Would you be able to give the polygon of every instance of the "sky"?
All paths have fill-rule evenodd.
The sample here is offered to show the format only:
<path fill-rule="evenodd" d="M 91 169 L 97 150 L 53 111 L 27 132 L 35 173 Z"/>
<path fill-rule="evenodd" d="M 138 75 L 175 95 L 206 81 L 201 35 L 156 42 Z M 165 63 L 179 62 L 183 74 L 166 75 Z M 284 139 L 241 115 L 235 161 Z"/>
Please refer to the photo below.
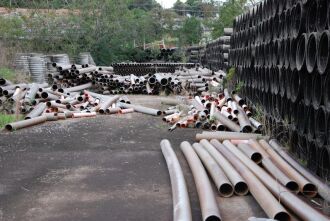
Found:
<path fill-rule="evenodd" d="M 167 8 L 171 8 L 176 1 L 177 0 L 156 0 L 158 3 L 162 5 L 162 7 Z M 185 2 L 187 0 L 181 0 L 181 2 Z"/>

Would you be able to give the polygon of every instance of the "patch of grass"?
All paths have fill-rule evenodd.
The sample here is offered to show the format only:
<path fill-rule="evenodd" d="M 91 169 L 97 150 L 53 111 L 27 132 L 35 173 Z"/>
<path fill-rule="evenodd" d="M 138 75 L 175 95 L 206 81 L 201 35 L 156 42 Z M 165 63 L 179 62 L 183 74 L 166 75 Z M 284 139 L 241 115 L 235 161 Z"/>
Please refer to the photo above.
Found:
<path fill-rule="evenodd" d="M 0 68 L 0 78 L 4 78 L 8 80 L 13 81 L 15 78 L 15 72 L 12 70 L 8 68 Z"/>
<path fill-rule="evenodd" d="M 16 117 L 15 115 L 1 114 L 0 112 L 0 129 L 3 129 L 5 126 L 6 125 L 12 122 L 15 122 L 16 121 Z"/>
<path fill-rule="evenodd" d="M 244 83 L 242 82 L 240 82 L 236 84 L 235 87 L 235 92 L 239 94 L 241 90 L 244 85 Z"/>

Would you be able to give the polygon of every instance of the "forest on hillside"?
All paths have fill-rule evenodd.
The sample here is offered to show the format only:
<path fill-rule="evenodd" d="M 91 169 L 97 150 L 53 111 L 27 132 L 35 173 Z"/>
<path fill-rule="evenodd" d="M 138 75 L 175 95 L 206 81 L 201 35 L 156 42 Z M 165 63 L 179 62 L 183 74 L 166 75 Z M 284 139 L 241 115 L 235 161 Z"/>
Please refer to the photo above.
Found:
<path fill-rule="evenodd" d="M 15 0 L 0 0 L 0 7 L 6 7 L 14 11 L 8 15 L 0 15 L 0 38 L 10 45 L 14 45 L 22 48 L 26 51 L 34 51 L 48 53 L 66 52 L 71 55 L 84 51 L 90 51 L 97 63 L 102 64 L 121 61 L 134 60 L 134 57 L 144 56 L 142 48 L 144 44 L 164 40 L 165 44 L 174 47 L 183 47 L 199 44 L 202 40 L 207 41 L 211 37 L 215 38 L 220 36 L 224 27 L 230 27 L 235 16 L 242 13 L 248 2 L 247 0 L 228 0 L 224 1 L 206 0 L 188 0 L 184 3 L 177 1 L 171 9 L 164 9 L 155 0 L 125 0 L 121 1 L 109 0 Z M 30 9 L 25 13 L 14 13 L 16 8 L 25 8 Z M 212 35 L 205 40 L 205 33 L 208 29 Z"/>

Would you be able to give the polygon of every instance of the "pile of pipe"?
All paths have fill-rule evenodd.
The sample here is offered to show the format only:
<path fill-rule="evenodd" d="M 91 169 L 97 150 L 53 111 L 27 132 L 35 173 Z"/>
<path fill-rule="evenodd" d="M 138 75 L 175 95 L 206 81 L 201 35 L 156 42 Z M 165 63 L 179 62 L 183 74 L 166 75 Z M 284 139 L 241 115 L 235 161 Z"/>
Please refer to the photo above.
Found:
<path fill-rule="evenodd" d="M 203 45 L 201 46 L 192 46 L 187 48 L 186 51 L 186 55 L 188 62 L 193 63 L 198 63 L 200 64 L 205 63 L 203 59 L 204 59 L 205 55 L 205 46 Z"/>
<path fill-rule="evenodd" d="M 171 125 L 169 129 L 171 131 L 177 128 L 202 128 L 203 130 L 222 131 L 228 131 L 248 133 L 255 133 L 260 134 L 263 130 L 263 125 L 252 117 L 252 113 L 247 105 L 246 105 L 244 100 L 237 94 L 230 94 L 227 89 L 223 89 L 223 93 L 204 93 L 200 96 L 196 96 L 183 102 L 167 100 L 163 100 L 161 103 L 171 105 L 164 113 L 163 121 L 168 123 Z"/>
<path fill-rule="evenodd" d="M 50 75 L 48 79 L 53 79 L 53 86 L 55 90 L 61 91 L 66 88 L 91 83 L 94 91 L 105 95 L 114 94 L 158 94 L 165 91 L 168 94 L 179 94 L 185 91 L 198 93 L 208 91 L 211 86 L 219 87 L 222 83 L 222 79 L 226 76 L 226 73 L 222 71 L 214 72 L 208 69 L 196 67 L 191 69 L 181 68 L 178 70 L 174 70 L 174 73 L 163 73 L 159 72 L 155 73 L 145 72 L 141 74 L 119 75 L 115 73 L 112 67 L 100 67 L 84 65 L 63 65 L 54 63 L 58 71 Z"/>
<path fill-rule="evenodd" d="M 147 74 L 162 73 L 174 73 L 176 69 L 180 68 L 181 67 L 191 68 L 195 67 L 195 63 L 117 63 L 112 65 L 114 69 L 114 73 L 120 75 L 126 75 L 133 74 L 139 76 Z"/>
<path fill-rule="evenodd" d="M 232 36 L 232 43 L 230 53 L 230 64 L 236 67 L 237 79 L 243 83 L 242 94 L 250 101 L 263 107 L 266 113 L 266 120 L 277 137 L 282 143 L 287 142 L 287 137 L 290 138 L 292 152 L 303 161 L 307 163 L 309 169 L 326 179 L 330 179 L 330 71 L 330 22 L 329 11 L 330 4 L 328 0 L 283 1 L 266 0 L 262 2 L 245 14 L 238 16 L 234 22 L 234 32 Z"/>
<path fill-rule="evenodd" d="M 163 113 L 159 110 L 131 104 L 129 100 L 126 96 L 121 96 L 117 95 L 113 96 L 109 96 L 95 93 L 87 90 L 86 89 L 92 88 L 92 83 L 89 83 L 74 87 L 67 88 L 59 90 L 54 87 L 50 87 L 46 84 L 39 84 L 33 83 L 31 84 L 11 84 L 1 87 L 1 92 L 5 94 L 4 96 L 0 97 L 0 106 L 7 105 L 11 107 L 12 113 L 20 114 L 24 115 L 24 120 L 12 123 L 5 126 L 7 130 L 12 131 L 49 121 L 55 121 L 70 118 L 93 117 L 98 113 L 101 114 L 124 114 L 134 112 L 138 112 L 151 115 L 158 116 Z"/>
<path fill-rule="evenodd" d="M 233 195 L 244 196 L 250 192 L 269 218 L 280 221 L 299 220 L 312 220 L 325 221 L 330 219 L 311 203 L 314 197 L 318 194 L 330 203 L 329 192 L 330 188 L 319 179 L 310 173 L 286 153 L 275 139 L 268 142 L 265 138 L 240 133 L 226 132 L 196 134 L 197 142 L 192 145 L 186 141 L 181 143 L 180 148 L 191 170 L 195 183 L 201 209 L 202 220 L 222 220 L 218 204 L 224 200 L 217 201 L 217 197 L 229 198 Z M 160 145 L 169 170 L 173 197 L 173 220 L 192 220 L 191 209 L 187 185 L 177 156 L 168 140 L 162 140 Z M 301 200 L 299 193 L 306 198 Z M 215 194 L 213 184 L 216 188 Z"/>

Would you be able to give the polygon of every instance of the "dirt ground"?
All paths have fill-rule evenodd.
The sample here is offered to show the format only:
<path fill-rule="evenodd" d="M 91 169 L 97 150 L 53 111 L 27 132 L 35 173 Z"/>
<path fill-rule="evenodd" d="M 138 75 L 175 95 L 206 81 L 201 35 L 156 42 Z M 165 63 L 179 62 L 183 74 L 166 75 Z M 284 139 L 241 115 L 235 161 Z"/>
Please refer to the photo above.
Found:
<path fill-rule="evenodd" d="M 170 180 L 166 164 L 161 152 L 159 142 L 165 138 L 169 139 L 175 149 L 184 172 L 188 187 L 194 221 L 201 220 L 200 208 L 195 186 L 191 172 L 179 148 L 180 142 L 185 141 L 193 142 L 195 134 L 200 130 L 190 129 L 178 129 L 171 133 L 167 131 L 167 126 L 160 118 L 136 113 L 124 115 L 99 116 L 95 118 L 51 122 L 12 133 L 4 132 L 0 133 L 0 220 L 9 221 L 19 220 L 30 221 L 78 221 L 89 220 L 98 221 L 121 220 L 168 221 L 172 220 L 172 204 Z M 223 220 L 238 221 L 246 221 L 250 216 L 265 217 L 264 213 L 250 194 L 250 196 L 226 198 L 217 197 Z M 155 107 L 162 108 L 157 97 L 130 96 L 132 103 Z"/>

